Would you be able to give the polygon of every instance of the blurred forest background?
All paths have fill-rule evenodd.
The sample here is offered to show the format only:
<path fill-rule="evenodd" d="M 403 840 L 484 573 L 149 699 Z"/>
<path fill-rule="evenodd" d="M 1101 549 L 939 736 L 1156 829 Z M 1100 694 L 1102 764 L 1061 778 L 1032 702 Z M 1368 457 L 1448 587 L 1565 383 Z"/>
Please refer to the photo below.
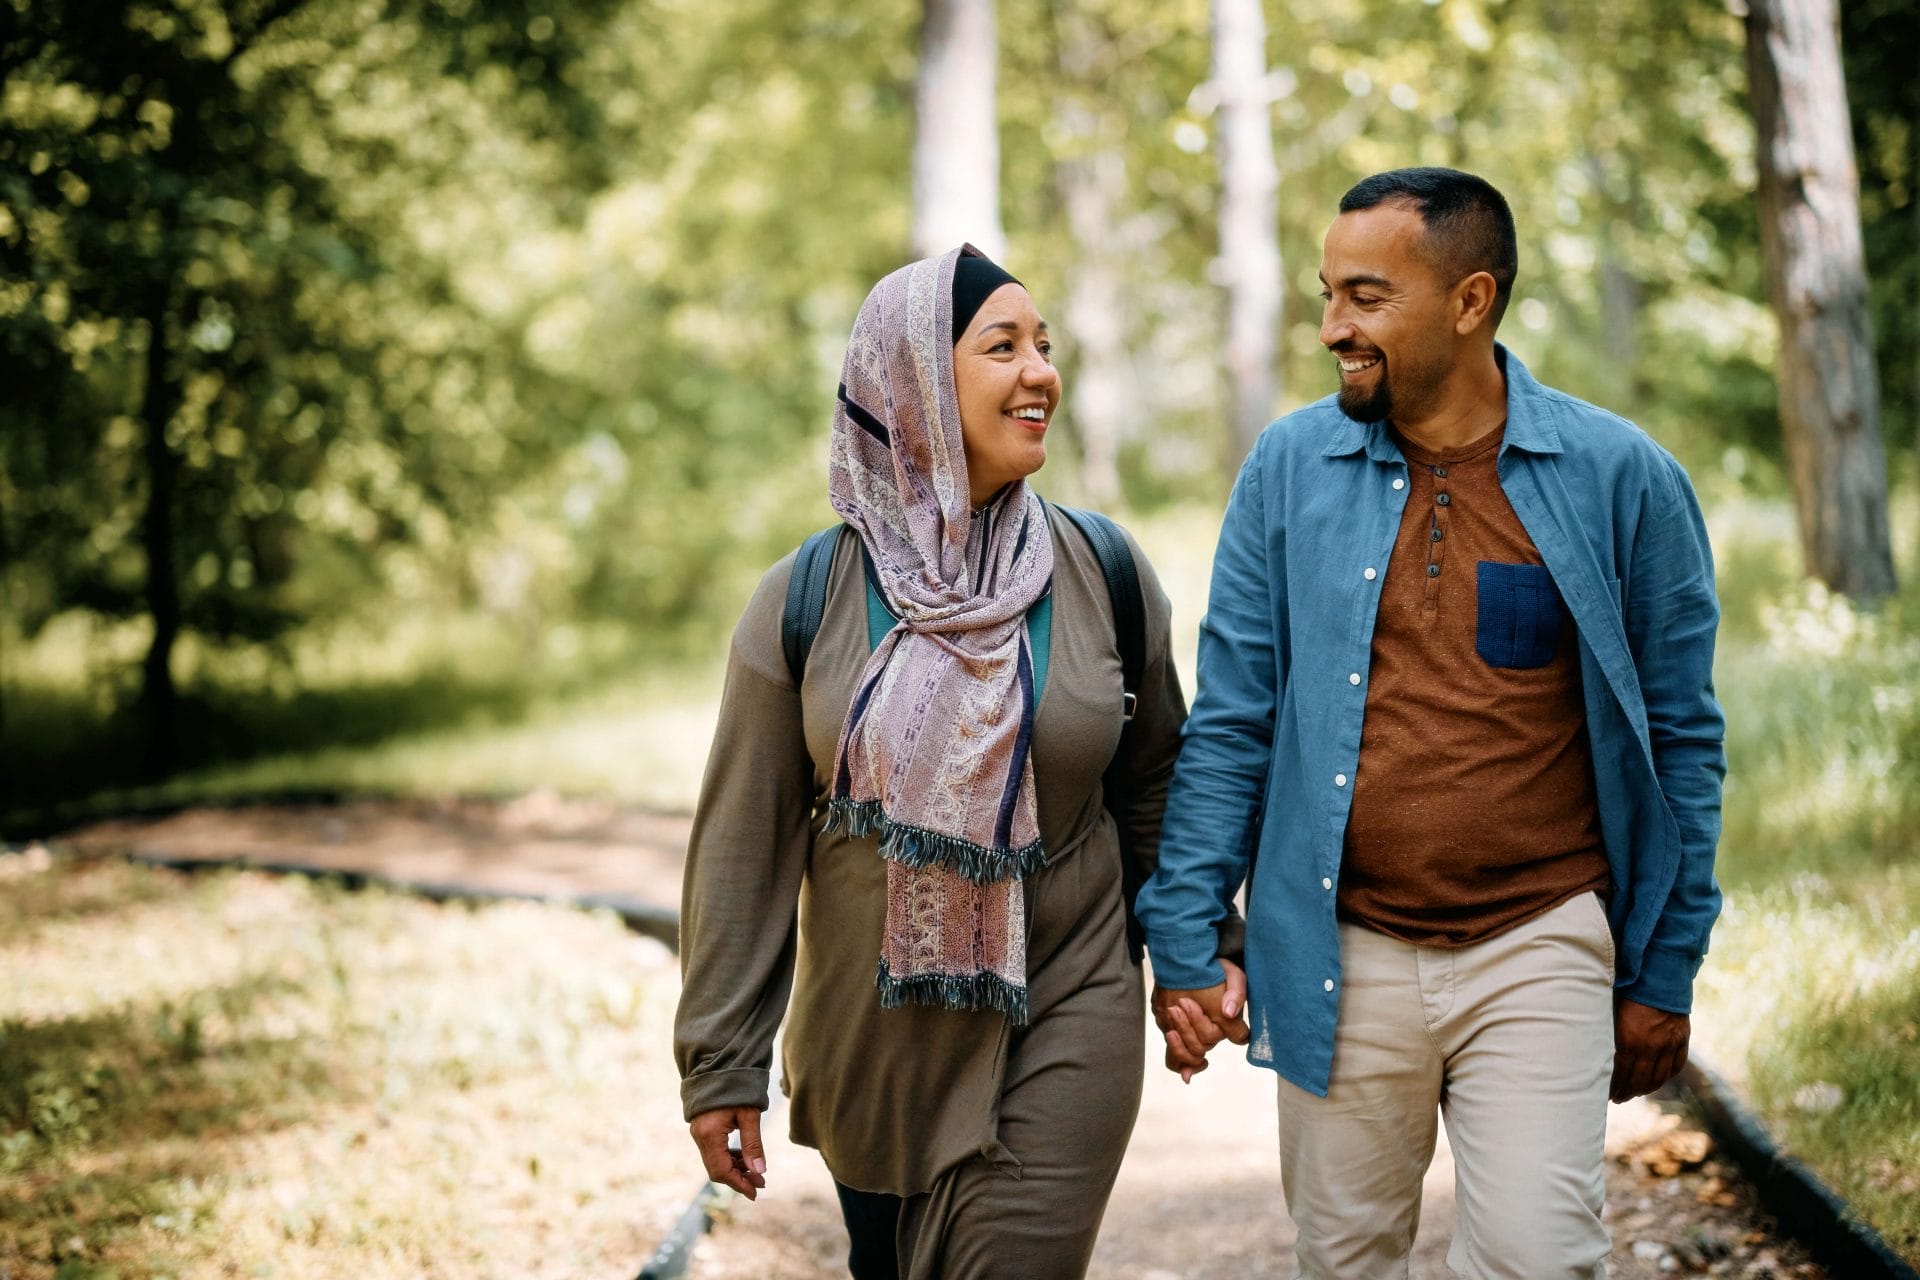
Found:
<path fill-rule="evenodd" d="M 823 445 L 843 338 L 867 285 L 914 252 L 915 80 L 922 67 L 922 6 L 639 0 L 271 0 L 102 4 L 40 0 L 6 6 L 0 289 L 0 815 L 268 751 L 373 741 L 448 717 L 513 718 L 531 696 L 713 650 L 757 571 L 825 521 Z M 1252 427 L 1332 387 L 1316 340 L 1318 239 L 1344 187 L 1367 173 L 1412 162 L 1469 167 L 1509 193 L 1521 228 L 1523 268 L 1504 337 L 1543 379 L 1635 417 L 1707 479 L 1764 499 L 1787 493 L 1742 16 L 1723 3 L 1535 0 L 1268 4 L 1271 40 L 1211 42 L 1206 4 L 1007 0 L 986 8 L 987 80 L 952 84 L 935 103 L 985 94 L 987 218 L 1061 332 L 1069 394 L 1047 490 L 1133 512 L 1219 502 Z M 1912 9 L 1893 0 L 1850 0 L 1842 17 L 1850 109 L 1883 435 L 1897 486 L 1913 473 L 1920 362 L 1920 239 Z M 1219 154 L 1251 101 L 1271 160 L 1263 217 L 1236 234 Z M 1231 333 L 1226 297 L 1271 290 Z"/>
<path fill-rule="evenodd" d="M 1521 272 L 1501 336 L 1542 380 L 1633 417 L 1688 466 L 1710 511 L 1725 610 L 1719 686 L 1731 719 L 1724 920 L 1702 981 L 1701 1041 L 1912 1257 L 1920 1248 L 1920 594 L 1911 587 L 1920 540 L 1920 7 L 1900 1 L 1768 0 L 1153 0 L 232 0 L 6 0 L 0 22 L 0 836 L 44 835 L 86 815 L 213 797 L 351 790 L 517 792 L 537 785 L 684 810 L 697 783 L 727 630 L 763 568 L 827 521 L 824 448 L 843 343 L 865 289 L 902 261 L 965 236 L 1003 255 L 1057 329 L 1067 395 L 1042 491 L 1121 512 L 1170 582 L 1189 649 L 1225 489 L 1259 423 L 1335 388 L 1317 339 L 1319 239 L 1343 190 L 1370 172 L 1416 163 L 1472 169 L 1506 192 L 1520 225 Z M 34 1105 L 0 1088 L 0 1120 Z"/>

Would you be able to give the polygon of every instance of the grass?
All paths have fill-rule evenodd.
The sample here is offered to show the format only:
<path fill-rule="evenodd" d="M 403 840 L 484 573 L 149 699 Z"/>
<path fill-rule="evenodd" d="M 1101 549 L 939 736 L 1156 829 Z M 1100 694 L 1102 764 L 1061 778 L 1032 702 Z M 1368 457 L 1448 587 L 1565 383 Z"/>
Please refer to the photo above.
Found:
<path fill-rule="evenodd" d="M 1729 501 L 1717 505 L 1714 520 L 1727 611 L 1716 678 L 1727 713 L 1730 769 L 1718 870 L 1727 902 L 1697 988 L 1694 1043 L 1713 1064 L 1734 1077 L 1788 1150 L 1804 1159 L 1907 1259 L 1920 1264 L 1920 847 L 1920 592 L 1911 581 L 1902 597 L 1869 614 L 1792 575 L 1791 529 L 1778 507 Z M 1901 545 L 1912 545 L 1911 506 L 1903 508 Z"/>
<path fill-rule="evenodd" d="M 626 935 L 612 919 L 524 905 L 448 909 L 376 893 L 346 895 L 309 881 L 234 874 L 191 879 L 114 862 L 34 861 L 16 854 L 0 864 L 0 1272 L 20 1280 L 155 1277 L 568 1277 L 635 1273 L 699 1180 L 680 1122 L 666 1029 L 677 988 L 665 950 Z"/>
<path fill-rule="evenodd" d="M 691 658 L 688 637 L 674 636 L 650 650 L 625 631 L 559 626 L 532 637 L 485 617 L 409 618 L 383 634 L 345 625 L 276 655 L 256 646 L 216 651 L 190 644 L 180 665 L 183 705 L 179 769 L 161 783 L 144 782 L 131 695 L 98 674 L 137 668 L 138 627 L 99 628 L 68 618 L 27 647 L 12 645 L 0 689 L 0 836 L 59 830 L 91 815 L 292 793 L 512 794 L 537 785 L 577 794 L 603 794 L 658 807 L 684 806 L 697 787 L 721 668 L 711 639 Z"/>

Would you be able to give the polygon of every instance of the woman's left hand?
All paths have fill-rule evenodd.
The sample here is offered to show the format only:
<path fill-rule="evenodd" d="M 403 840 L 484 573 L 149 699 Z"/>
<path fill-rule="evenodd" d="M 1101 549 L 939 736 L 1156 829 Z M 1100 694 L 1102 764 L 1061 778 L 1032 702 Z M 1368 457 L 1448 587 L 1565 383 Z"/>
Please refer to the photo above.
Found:
<path fill-rule="evenodd" d="M 765 1187 L 766 1164 L 760 1132 L 761 1110 L 751 1106 L 713 1109 L 694 1116 L 689 1127 L 711 1181 L 730 1187 L 751 1201 L 757 1198 L 757 1190 Z M 727 1136 L 737 1130 L 740 1134 L 740 1150 L 730 1149 Z"/>

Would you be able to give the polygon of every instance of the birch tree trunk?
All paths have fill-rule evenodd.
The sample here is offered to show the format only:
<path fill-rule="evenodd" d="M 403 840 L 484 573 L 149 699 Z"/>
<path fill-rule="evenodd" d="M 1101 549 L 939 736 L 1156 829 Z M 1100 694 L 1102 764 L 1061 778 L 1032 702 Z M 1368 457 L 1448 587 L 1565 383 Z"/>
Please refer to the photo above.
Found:
<path fill-rule="evenodd" d="M 1055 173 L 1073 249 L 1062 311 L 1073 366 L 1067 414 L 1081 448 L 1081 482 L 1088 501 L 1098 507 L 1112 506 L 1123 497 L 1117 459 L 1121 443 L 1137 434 L 1142 399 L 1131 361 L 1125 260 L 1127 168 L 1121 144 L 1125 126 L 1116 127 L 1090 105 L 1090 95 L 1097 94 L 1107 46 L 1090 16 L 1068 3 L 1057 12 L 1058 61 L 1067 90 L 1061 94 L 1056 119 L 1063 141 Z"/>
<path fill-rule="evenodd" d="M 1272 416 L 1279 388 L 1274 362 L 1282 299 L 1276 209 L 1278 174 L 1274 159 L 1265 50 L 1267 31 L 1260 0 L 1212 0 L 1213 79 L 1218 104 L 1221 193 L 1219 221 L 1219 269 L 1227 291 L 1226 357 L 1230 388 L 1229 400 L 1236 465 Z"/>
<path fill-rule="evenodd" d="M 1004 235 L 999 212 L 999 156 L 996 107 L 997 51 L 993 0 L 924 0 L 921 56 L 915 86 L 916 133 L 913 157 L 913 241 L 916 254 L 931 257 L 967 240 L 996 260 L 1005 253 Z"/>
<path fill-rule="evenodd" d="M 1847 595 L 1868 600 L 1891 594 L 1895 585 L 1888 524 L 1886 463 L 1879 421 L 1879 390 L 1870 330 L 1856 169 L 1841 65 L 1835 0 L 1750 0 L 1747 20 L 1747 57 L 1758 147 L 1761 225 L 1772 303 L 1781 332 L 1777 372 L 1783 433 L 1808 573 Z"/>

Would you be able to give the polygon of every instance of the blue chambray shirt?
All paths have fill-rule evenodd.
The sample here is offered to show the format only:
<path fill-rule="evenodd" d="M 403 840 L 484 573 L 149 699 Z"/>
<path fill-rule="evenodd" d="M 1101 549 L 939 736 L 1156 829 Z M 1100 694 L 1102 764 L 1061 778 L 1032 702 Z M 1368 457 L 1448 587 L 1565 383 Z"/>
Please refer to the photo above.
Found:
<path fill-rule="evenodd" d="M 1384 425 L 1352 422 L 1330 397 L 1278 420 L 1262 434 L 1239 474 L 1223 522 L 1198 652 L 1198 689 L 1167 803 L 1158 870 L 1136 901 L 1158 983 L 1178 989 L 1219 983 L 1218 930 L 1248 872 L 1246 948 L 1252 1061 L 1323 1097 L 1328 1089 L 1342 976 L 1334 900 L 1362 729 L 1376 611 L 1405 504 L 1407 464 Z M 1497 465 L 1503 490 L 1546 565 L 1576 627 L 1601 827 L 1615 887 L 1610 907 L 1620 994 L 1655 1008 L 1684 1014 L 1721 900 L 1712 867 L 1720 825 L 1724 722 L 1711 685 L 1717 610 L 1710 547 L 1692 485 L 1674 458 L 1630 422 L 1538 383 L 1504 347 L 1495 349 L 1506 376 L 1509 414 Z"/>

